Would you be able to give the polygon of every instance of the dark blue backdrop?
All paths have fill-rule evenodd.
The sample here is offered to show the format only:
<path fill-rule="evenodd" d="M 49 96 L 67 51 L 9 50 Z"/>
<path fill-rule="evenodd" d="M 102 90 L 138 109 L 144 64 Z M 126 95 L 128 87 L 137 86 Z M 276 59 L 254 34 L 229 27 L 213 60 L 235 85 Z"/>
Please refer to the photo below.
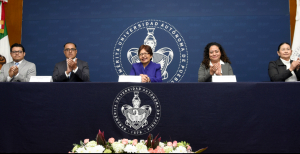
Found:
<path fill-rule="evenodd" d="M 67 42 L 73 42 L 77 44 L 78 52 L 78 58 L 88 62 L 90 67 L 91 82 L 116 82 L 118 78 L 117 65 L 114 56 L 118 41 L 125 30 L 138 22 L 154 20 L 163 22 L 173 27 L 182 39 L 181 42 L 185 43 L 185 53 L 181 53 L 173 35 L 165 30 L 156 27 L 154 34 L 157 41 L 156 51 L 164 47 L 168 47 L 173 50 L 174 57 L 167 69 L 169 77 L 163 82 L 170 82 L 172 77 L 174 78 L 181 67 L 180 62 L 185 54 L 186 62 L 178 80 L 180 82 L 197 82 L 197 73 L 203 57 L 203 50 L 206 44 L 213 41 L 219 42 L 224 48 L 232 63 L 233 70 L 238 82 L 269 81 L 268 72 L 268 62 L 277 59 L 277 46 L 282 42 L 290 42 L 289 0 L 283 0 L 226 0 L 211 0 L 207 1 L 191 0 L 129 0 L 123 1 L 117 0 L 24 0 L 22 43 L 26 49 L 26 59 L 37 64 L 37 75 L 52 75 L 55 63 L 64 60 L 63 45 Z M 143 44 L 147 34 L 147 27 L 143 27 L 130 33 L 122 45 L 120 62 L 127 75 L 131 65 L 127 59 L 127 51 L 131 48 L 136 48 Z"/>

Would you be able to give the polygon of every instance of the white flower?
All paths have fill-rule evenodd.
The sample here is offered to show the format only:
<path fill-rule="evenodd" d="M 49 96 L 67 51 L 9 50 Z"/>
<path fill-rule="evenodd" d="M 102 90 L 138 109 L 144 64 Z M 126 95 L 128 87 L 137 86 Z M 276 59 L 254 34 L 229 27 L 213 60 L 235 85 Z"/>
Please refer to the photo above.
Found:
<path fill-rule="evenodd" d="M 140 140 L 140 143 L 145 143 L 145 141 L 144 140 Z"/>
<path fill-rule="evenodd" d="M 139 153 L 149 153 L 147 149 L 143 149 L 139 151 L 137 152 Z"/>
<path fill-rule="evenodd" d="M 147 146 L 142 143 L 138 143 L 136 146 L 137 152 L 140 153 L 145 153 L 140 151 L 142 151 L 146 150 L 147 152 Z"/>
<path fill-rule="evenodd" d="M 130 153 L 136 153 L 137 152 L 137 148 L 134 146 L 129 144 L 127 145 L 126 146 L 124 149 L 125 152 Z"/>
<path fill-rule="evenodd" d="M 86 147 L 86 152 L 84 153 L 94 153 L 94 147 Z"/>
<path fill-rule="evenodd" d="M 84 149 L 86 148 L 80 147 L 82 148 L 78 148 L 76 151 L 76 153 L 86 153 L 88 152 Z"/>
<path fill-rule="evenodd" d="M 104 153 L 102 152 L 106 149 L 101 145 L 97 145 L 96 147 L 93 147 L 93 152 L 91 153 Z"/>
<path fill-rule="evenodd" d="M 97 146 L 97 142 L 95 141 L 91 141 L 87 143 L 86 146 L 89 147 L 93 147 Z"/>
<path fill-rule="evenodd" d="M 163 148 L 166 154 L 167 153 L 171 153 L 173 151 L 173 147 L 169 146 L 167 146 Z"/>
<path fill-rule="evenodd" d="M 159 146 L 162 148 L 164 148 L 165 144 L 161 142 L 159 142 Z"/>
<path fill-rule="evenodd" d="M 180 146 L 175 149 L 176 150 L 171 153 L 187 153 L 187 151 L 185 147 L 181 146 Z"/>
<path fill-rule="evenodd" d="M 113 149 L 116 153 L 120 153 L 123 152 L 124 146 L 123 144 L 118 142 L 114 142 L 112 145 Z"/>

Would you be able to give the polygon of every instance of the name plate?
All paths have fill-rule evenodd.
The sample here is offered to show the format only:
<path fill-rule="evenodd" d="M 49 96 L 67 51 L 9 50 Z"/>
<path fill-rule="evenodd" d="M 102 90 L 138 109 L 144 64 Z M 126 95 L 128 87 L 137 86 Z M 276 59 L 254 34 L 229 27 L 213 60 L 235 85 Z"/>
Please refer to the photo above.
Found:
<path fill-rule="evenodd" d="M 236 77 L 235 75 L 224 75 L 220 76 L 212 76 L 212 82 L 237 82 Z"/>
<path fill-rule="evenodd" d="M 119 82 L 132 82 L 141 83 L 141 76 L 129 75 L 120 75 L 118 81 Z"/>
<path fill-rule="evenodd" d="M 29 83 L 30 82 L 53 82 L 52 76 L 31 76 Z"/>

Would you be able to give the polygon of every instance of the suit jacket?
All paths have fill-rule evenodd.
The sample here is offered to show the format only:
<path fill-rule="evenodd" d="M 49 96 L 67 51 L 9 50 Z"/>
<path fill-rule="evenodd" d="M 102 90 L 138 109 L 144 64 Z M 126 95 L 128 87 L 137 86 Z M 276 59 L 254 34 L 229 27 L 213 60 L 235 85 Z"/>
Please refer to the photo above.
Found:
<path fill-rule="evenodd" d="M 75 74 L 72 70 L 70 78 L 67 77 L 65 73 L 65 72 L 67 69 L 67 64 L 66 60 L 60 62 L 56 64 L 54 69 L 52 79 L 53 77 L 53 82 L 89 82 L 90 80 L 89 71 L 89 67 L 87 62 L 77 59 L 77 63 L 78 69 L 76 73 Z"/>
<path fill-rule="evenodd" d="M 212 75 L 210 75 L 210 68 L 206 69 L 205 65 L 201 63 L 198 73 L 198 82 L 212 82 Z M 224 61 L 224 65 L 222 64 L 221 63 L 222 75 L 234 75 L 233 72 L 231 65 L 229 63 L 225 63 Z"/>
<path fill-rule="evenodd" d="M 36 76 L 36 68 L 35 64 L 25 60 L 24 58 L 22 62 L 18 67 L 19 67 L 19 75 L 15 77 L 12 78 L 11 82 L 29 82 L 31 76 Z M 10 67 L 14 66 L 15 65 L 14 62 L 9 62 L 11 63 L 4 64 L 1 70 L 0 77 L 0 82 L 7 82 L 7 78 L 9 75 L 9 71 Z"/>
<path fill-rule="evenodd" d="M 161 68 L 160 64 L 155 63 L 154 64 L 151 60 L 150 63 L 144 68 L 142 63 L 136 63 L 132 64 L 132 68 L 130 72 L 130 75 L 134 75 L 147 74 L 151 81 L 152 82 L 162 82 L 161 72 Z"/>
<path fill-rule="evenodd" d="M 291 71 L 286 68 L 286 64 L 285 66 L 279 57 L 279 59 L 275 61 L 272 61 L 269 63 L 268 72 L 270 79 L 273 82 L 285 82 L 286 79 L 292 76 L 292 75 Z M 300 70 L 296 71 L 295 69 L 294 72 L 296 76 L 298 81 L 299 81 L 300 77 Z M 290 63 L 294 62 L 291 59 Z"/>

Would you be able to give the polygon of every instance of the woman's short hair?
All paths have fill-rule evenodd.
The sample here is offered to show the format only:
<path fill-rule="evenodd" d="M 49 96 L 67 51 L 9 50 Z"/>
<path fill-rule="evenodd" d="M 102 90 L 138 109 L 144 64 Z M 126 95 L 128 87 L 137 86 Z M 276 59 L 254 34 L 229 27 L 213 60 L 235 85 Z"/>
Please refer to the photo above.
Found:
<path fill-rule="evenodd" d="M 224 62 L 231 64 L 231 63 L 225 52 L 225 51 L 221 45 L 219 43 L 215 42 L 210 42 L 212 43 L 208 43 L 204 49 L 204 54 L 202 64 L 204 64 L 207 70 L 210 66 L 208 65 L 210 64 L 209 51 L 210 47 L 214 45 L 218 47 L 221 53 L 221 55 L 220 59 Z"/>
<path fill-rule="evenodd" d="M 281 43 L 278 47 L 278 50 L 276 51 L 280 51 L 281 46 L 284 44 L 288 44 L 290 47 L 290 44 L 286 42 Z"/>
<path fill-rule="evenodd" d="M 139 55 L 141 50 L 144 49 L 145 49 L 146 52 L 152 56 L 153 56 L 153 52 L 150 46 L 146 45 L 141 45 L 139 48 L 138 53 L 138 57 Z M 153 58 L 149 59 L 152 60 L 152 59 Z"/>

